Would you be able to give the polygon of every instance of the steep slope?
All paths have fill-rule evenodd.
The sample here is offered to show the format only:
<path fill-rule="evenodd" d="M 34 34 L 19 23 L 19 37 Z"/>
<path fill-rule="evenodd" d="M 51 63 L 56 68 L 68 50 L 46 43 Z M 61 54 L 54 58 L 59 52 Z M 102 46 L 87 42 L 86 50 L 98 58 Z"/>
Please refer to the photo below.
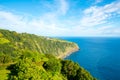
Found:
<path fill-rule="evenodd" d="M 21 33 L 21 34 L 14 31 L 2 30 L 1 28 L 0 33 L 0 54 L 8 54 L 10 56 L 17 57 L 15 56 L 21 55 L 21 53 L 27 52 L 32 51 L 30 52 L 35 52 L 47 54 L 52 54 L 58 57 L 59 58 L 61 58 L 69 54 L 70 53 L 75 51 L 79 49 L 77 45 L 78 44 L 74 44 L 76 43 L 66 41 L 53 38 L 44 37 L 42 36 L 38 36 L 33 34 Z"/>
<path fill-rule="evenodd" d="M 0 76 L 1 80 L 96 80 L 95 78 L 91 76 L 89 72 L 85 70 L 78 64 L 73 62 L 73 61 L 59 59 L 57 58 L 62 58 L 71 53 L 78 50 L 80 48 L 75 43 L 57 39 L 34 35 L 34 34 L 21 33 L 21 34 L 14 31 L 2 30 L 0 30 Z"/>

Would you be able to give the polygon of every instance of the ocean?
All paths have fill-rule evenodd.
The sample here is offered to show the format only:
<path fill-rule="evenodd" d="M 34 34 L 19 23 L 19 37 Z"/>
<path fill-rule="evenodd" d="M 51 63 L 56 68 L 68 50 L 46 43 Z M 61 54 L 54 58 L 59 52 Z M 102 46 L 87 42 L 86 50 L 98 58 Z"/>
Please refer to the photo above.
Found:
<path fill-rule="evenodd" d="M 77 43 L 80 48 L 80 50 L 66 57 L 65 59 L 71 60 L 75 62 L 79 63 L 79 65 L 86 69 L 88 71 L 95 77 L 99 80 L 120 80 L 120 38 L 115 37 L 111 38 L 113 37 L 62 37 L 59 39 L 62 39 L 70 41 Z"/>

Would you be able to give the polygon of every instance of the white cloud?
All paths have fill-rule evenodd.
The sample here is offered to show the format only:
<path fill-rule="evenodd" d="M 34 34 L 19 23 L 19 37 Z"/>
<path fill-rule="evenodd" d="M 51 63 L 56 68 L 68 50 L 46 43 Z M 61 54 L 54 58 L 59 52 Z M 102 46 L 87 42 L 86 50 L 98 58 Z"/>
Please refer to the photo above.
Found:
<path fill-rule="evenodd" d="M 46 4 L 45 6 L 49 7 L 49 9 L 53 10 L 53 8 L 55 9 L 54 11 L 50 12 L 48 12 L 42 15 L 37 17 L 37 18 L 32 17 L 30 20 L 30 18 L 25 16 L 22 14 L 16 14 L 12 12 L 8 11 L 1 10 L 0 13 L 0 28 L 3 28 L 13 30 L 20 32 L 25 32 L 38 34 L 48 36 L 50 35 L 51 36 L 61 35 L 66 34 L 67 30 L 66 28 L 61 28 L 65 26 L 62 24 L 61 23 L 61 22 L 57 19 L 61 16 L 66 14 L 69 8 L 69 5 L 66 0 L 56 0 L 54 4 L 55 5 Z M 56 6 L 54 7 L 52 6 Z"/>
<path fill-rule="evenodd" d="M 59 13 L 62 13 L 64 16 L 66 14 L 69 8 L 69 6 L 67 2 L 65 1 L 67 0 L 60 0 L 60 9 Z"/>
<path fill-rule="evenodd" d="M 79 19 L 79 21 L 77 21 L 71 18 L 72 19 L 65 19 L 63 23 L 61 20 L 59 20 L 60 17 L 66 15 L 70 5 L 64 0 L 60 0 L 59 3 L 59 7 L 57 7 L 57 10 L 53 12 L 48 12 L 42 15 L 43 16 L 39 16 L 36 18 L 32 17 L 30 20 L 30 18 L 25 16 L 21 14 L 16 14 L 12 12 L 4 11 L 0 11 L 0 28 L 3 28 L 13 30 L 20 32 L 26 32 L 31 33 L 48 36 L 89 36 L 109 35 L 120 35 L 120 28 L 114 28 L 114 25 L 109 25 L 107 24 L 103 26 L 102 24 L 107 23 L 107 19 L 108 19 L 112 17 L 114 12 L 115 14 L 114 16 L 119 15 L 120 15 L 120 2 L 114 2 L 110 4 L 108 4 L 104 6 L 99 7 L 97 6 L 93 6 L 83 11 L 83 15 L 82 19 Z M 97 25 L 102 25 L 98 27 Z M 71 17 L 73 17 L 72 15 Z"/>
<path fill-rule="evenodd" d="M 43 16 L 36 19 L 34 18 L 30 20 L 28 20 L 28 17 L 24 17 L 24 16 L 12 13 L 13 12 L 0 11 L 0 28 L 3 28 L 13 30 L 20 32 L 25 32 L 37 34 L 48 36 L 53 36 L 62 35 L 68 30 L 64 28 L 62 28 L 61 29 L 60 24 L 57 19 L 56 14 L 48 13 L 43 15 Z"/>
<path fill-rule="evenodd" d="M 113 18 L 113 13 L 115 13 L 119 15 L 120 9 L 120 2 L 113 2 L 113 3 L 105 5 L 105 6 L 100 7 L 96 6 L 93 6 L 85 10 L 84 11 L 84 15 L 82 16 L 84 16 L 81 21 L 81 24 L 84 26 L 95 26 L 100 24 L 107 23 L 107 19 L 111 18 L 112 16 Z"/>
<path fill-rule="evenodd" d="M 51 11 L 51 13 L 55 14 L 59 16 L 61 15 L 65 15 L 69 9 L 69 5 L 67 1 L 68 0 L 52 0 L 55 2 L 53 4 L 49 3 L 49 0 L 47 3 L 43 4 L 45 7 Z"/>
<path fill-rule="evenodd" d="M 73 28 L 70 33 L 73 33 L 70 35 L 83 36 L 115 36 L 115 35 L 119 36 L 120 34 L 120 28 L 117 27 L 120 27 L 110 23 L 113 23 L 109 21 L 108 20 L 114 17 L 117 17 L 115 18 L 120 17 L 117 15 L 120 15 L 119 13 L 120 11 L 120 2 L 113 2 L 113 3 L 105 5 L 106 6 L 99 6 L 101 7 L 95 6 L 91 6 L 90 8 L 86 9 L 83 11 L 83 16 L 81 20 L 80 18 L 80 22 L 76 22 L 77 24 L 73 26 L 77 26 Z"/>
<path fill-rule="evenodd" d="M 6 27 L 8 30 L 8 28 L 11 29 L 16 30 L 14 29 L 21 30 L 21 29 L 14 27 L 16 26 L 20 26 L 18 27 L 24 28 L 21 26 L 26 25 L 26 22 L 23 22 L 22 20 L 24 16 L 22 16 L 16 15 L 10 12 L 2 11 L 0 11 L 0 27 Z M 23 28 L 23 30 L 24 30 L 24 29 Z"/>
<path fill-rule="evenodd" d="M 96 0 L 95 3 L 96 4 L 102 2 L 104 0 Z"/>

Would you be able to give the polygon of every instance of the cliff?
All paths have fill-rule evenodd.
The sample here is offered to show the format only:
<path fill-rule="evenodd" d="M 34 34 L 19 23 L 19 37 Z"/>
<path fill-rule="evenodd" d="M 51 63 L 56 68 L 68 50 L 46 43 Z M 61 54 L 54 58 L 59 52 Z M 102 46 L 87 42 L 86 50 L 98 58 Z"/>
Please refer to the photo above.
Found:
<path fill-rule="evenodd" d="M 77 51 L 80 48 L 75 43 L 67 41 L 54 38 L 39 36 L 33 34 L 23 33 L 18 33 L 14 31 L 4 30 L 0 29 L 0 54 L 6 54 L 13 57 L 19 56 L 24 53 L 28 52 L 29 54 L 29 52 L 36 53 L 34 52 L 46 54 L 51 54 L 59 58 L 63 58 L 68 55 L 72 53 L 73 52 Z"/>
<path fill-rule="evenodd" d="M 74 52 L 79 50 L 79 48 L 77 44 L 72 42 L 67 41 L 54 38 L 50 38 L 41 36 L 33 35 L 35 34 L 22 33 L 18 33 L 14 31 L 2 30 L 0 30 L 0 73 L 1 71 L 0 75 L 2 80 L 22 80 L 26 79 L 39 80 L 77 80 L 95 80 L 95 78 L 90 75 L 90 73 L 85 70 L 80 66 L 78 64 L 68 60 L 57 59 L 59 58 L 63 58 L 69 55 Z"/>
<path fill-rule="evenodd" d="M 68 47 L 65 52 L 60 54 L 60 55 L 57 56 L 57 58 L 66 58 L 64 57 L 68 56 L 73 53 L 79 50 L 80 49 L 77 44 L 73 43 L 76 45 L 73 47 Z"/>

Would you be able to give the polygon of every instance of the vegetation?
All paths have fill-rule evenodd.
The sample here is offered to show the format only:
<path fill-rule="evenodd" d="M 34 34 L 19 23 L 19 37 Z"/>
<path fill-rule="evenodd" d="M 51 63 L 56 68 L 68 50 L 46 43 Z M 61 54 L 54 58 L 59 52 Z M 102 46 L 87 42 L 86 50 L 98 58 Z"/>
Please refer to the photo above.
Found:
<path fill-rule="evenodd" d="M 95 80 L 95 78 L 94 78 L 85 70 L 78 65 L 78 64 L 68 60 L 60 60 L 54 57 L 55 56 L 47 55 L 42 54 L 42 56 L 45 55 L 44 56 L 43 60 L 38 60 L 40 61 L 35 62 L 32 60 L 38 56 L 30 57 L 28 57 L 24 55 L 22 55 L 16 63 L 9 66 L 7 69 L 10 70 L 9 76 L 8 79 L 11 80 L 27 80 L 25 79 L 30 80 Z M 40 59 L 40 55 L 39 58 Z M 51 57 L 48 57 L 49 56 Z"/>
<path fill-rule="evenodd" d="M 53 54 L 55 56 L 63 55 L 63 53 L 64 53 L 69 49 L 78 48 L 76 44 L 72 42 L 64 41 L 66 40 L 61 40 L 53 38 L 44 37 L 42 36 L 38 36 L 33 34 L 21 33 L 21 34 L 14 31 L 12 31 L 4 30 L 0 29 L 0 54 L 6 54 L 13 57 L 13 58 L 22 54 L 23 52 L 30 51 L 34 53 L 35 52 L 47 54 Z"/>
<path fill-rule="evenodd" d="M 94 78 L 85 70 L 78 65 L 78 64 L 68 60 L 63 60 L 56 58 L 58 56 L 63 54 L 67 50 L 71 48 L 71 49 L 78 46 L 74 43 L 56 39 L 39 36 L 37 36 L 33 34 L 21 33 L 17 33 L 13 31 L 4 30 L 0 30 L 0 76 L 1 80 L 92 80 L 96 79 Z"/>
<path fill-rule="evenodd" d="M 67 60 L 63 60 L 62 62 L 62 66 L 61 73 L 65 76 L 67 76 L 67 79 L 70 80 L 97 80 L 91 76 L 90 73 L 85 70 L 81 67 L 80 68 L 79 64 L 75 63 L 72 61 Z"/>

